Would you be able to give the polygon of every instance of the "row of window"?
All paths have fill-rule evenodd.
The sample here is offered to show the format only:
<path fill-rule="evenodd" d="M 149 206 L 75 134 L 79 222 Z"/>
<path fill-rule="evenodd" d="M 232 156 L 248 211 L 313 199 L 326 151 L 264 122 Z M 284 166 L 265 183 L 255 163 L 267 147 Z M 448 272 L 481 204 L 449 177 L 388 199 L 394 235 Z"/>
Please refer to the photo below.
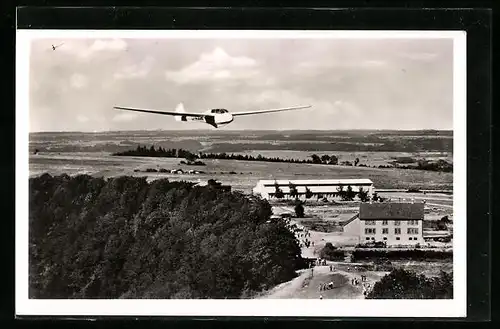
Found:
<path fill-rule="evenodd" d="M 416 220 L 409 220 L 407 221 L 407 225 L 413 226 L 411 225 L 418 225 L 420 221 Z M 367 220 L 363 222 L 365 222 L 365 225 L 376 225 L 376 222 L 378 221 L 372 220 Z M 395 226 L 400 226 L 402 221 L 398 220 L 393 221 L 393 222 Z M 383 220 L 382 223 L 383 226 L 388 225 L 388 220 Z"/>
<path fill-rule="evenodd" d="M 417 228 L 407 228 L 407 234 L 419 234 L 419 229 Z M 365 234 L 376 234 L 376 229 L 374 228 L 365 228 Z M 401 228 L 395 228 L 394 230 L 394 234 L 396 235 L 400 235 L 401 233 Z M 389 229 L 387 228 L 382 228 L 382 234 L 389 234 Z"/>
<path fill-rule="evenodd" d="M 416 237 L 408 237 L 408 240 L 413 241 L 418 241 L 418 238 Z M 370 240 L 374 241 L 376 239 L 373 237 L 366 237 L 367 242 L 368 241 Z M 401 240 L 400 237 L 396 237 L 395 240 L 399 241 Z M 386 241 L 387 241 L 387 237 L 383 237 L 383 240 Z"/>

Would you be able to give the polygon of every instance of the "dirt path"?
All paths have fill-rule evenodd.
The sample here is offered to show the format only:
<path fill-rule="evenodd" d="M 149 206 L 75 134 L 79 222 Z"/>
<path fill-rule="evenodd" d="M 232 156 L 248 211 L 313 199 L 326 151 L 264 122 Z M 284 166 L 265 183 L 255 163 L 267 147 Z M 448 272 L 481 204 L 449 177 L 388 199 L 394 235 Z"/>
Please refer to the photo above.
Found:
<path fill-rule="evenodd" d="M 264 299 L 283 299 L 288 298 L 311 299 L 320 298 L 321 295 L 323 299 L 363 299 L 363 285 L 351 285 L 351 279 L 356 278 L 361 279 L 359 274 L 336 269 L 335 263 L 331 262 L 324 266 L 315 266 L 312 271 L 308 269 L 301 272 L 297 278 L 277 286 L 268 292 L 258 297 Z M 367 283 L 372 286 L 385 273 L 374 273 L 369 272 L 364 273 L 367 278 Z M 320 284 L 327 284 L 333 282 L 334 289 L 324 290 L 319 290 Z M 332 273 L 329 267 L 331 263 L 335 269 Z"/>

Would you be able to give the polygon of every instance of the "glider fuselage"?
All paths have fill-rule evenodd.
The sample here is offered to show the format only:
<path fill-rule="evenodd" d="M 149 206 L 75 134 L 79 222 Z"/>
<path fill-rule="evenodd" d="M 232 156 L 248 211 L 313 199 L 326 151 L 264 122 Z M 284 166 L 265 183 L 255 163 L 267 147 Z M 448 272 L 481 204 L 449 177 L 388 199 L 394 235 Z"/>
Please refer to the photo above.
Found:
<path fill-rule="evenodd" d="M 181 119 L 180 121 L 189 122 L 189 121 L 194 122 L 203 122 L 211 125 L 217 128 L 218 126 L 222 125 L 226 125 L 234 121 L 233 115 L 225 109 L 212 109 L 205 112 L 207 116 L 194 117 L 190 117 L 186 116 L 181 113 L 179 115 Z"/>

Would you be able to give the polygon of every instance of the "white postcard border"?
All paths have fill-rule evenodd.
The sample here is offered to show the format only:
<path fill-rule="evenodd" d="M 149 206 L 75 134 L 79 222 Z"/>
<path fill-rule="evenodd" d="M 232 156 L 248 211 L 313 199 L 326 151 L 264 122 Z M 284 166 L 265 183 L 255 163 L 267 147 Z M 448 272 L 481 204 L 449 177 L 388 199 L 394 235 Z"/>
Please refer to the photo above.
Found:
<path fill-rule="evenodd" d="M 16 34 L 16 189 L 15 260 L 15 305 L 16 315 L 30 315 L 103 316 L 108 315 L 131 316 L 236 316 L 351 317 L 465 317 L 467 308 L 466 295 L 466 195 L 466 64 L 466 33 L 461 31 L 248 31 L 166 30 L 162 31 L 98 30 L 18 30 Z M 454 38 L 454 84 L 453 88 L 454 98 L 454 183 L 453 203 L 454 207 L 454 298 L 449 300 L 341 300 L 327 299 L 323 300 L 301 299 L 255 300 L 68 300 L 39 300 L 29 299 L 28 292 L 29 257 L 28 252 L 28 188 L 29 166 L 29 61 L 31 40 L 42 38 L 181 38 L 239 38 L 268 39 L 279 38 L 328 38 L 361 39 L 383 38 L 399 39 L 422 38 Z"/>

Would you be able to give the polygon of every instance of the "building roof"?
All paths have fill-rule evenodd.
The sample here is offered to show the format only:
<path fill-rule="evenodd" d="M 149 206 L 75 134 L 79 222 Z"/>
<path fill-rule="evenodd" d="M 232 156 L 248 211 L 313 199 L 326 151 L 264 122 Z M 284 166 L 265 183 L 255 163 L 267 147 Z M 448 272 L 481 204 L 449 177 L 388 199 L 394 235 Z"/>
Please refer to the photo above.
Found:
<path fill-rule="evenodd" d="M 358 218 L 359 218 L 359 213 L 357 213 L 353 215 L 351 213 L 349 216 L 346 220 L 341 221 L 341 225 L 344 226 L 348 225 L 350 223 Z"/>
<path fill-rule="evenodd" d="M 360 203 L 360 220 L 424 220 L 424 203 L 392 203 L 389 202 L 385 203 Z"/>
<path fill-rule="evenodd" d="M 345 185 L 350 184 L 374 184 L 370 179 L 327 179 L 305 180 L 291 180 L 260 180 L 257 184 L 266 185 L 273 185 L 273 187 L 276 182 L 280 185 L 284 185 L 288 186 L 289 182 L 295 185 L 311 185 L 315 184 L 328 185 L 337 185 L 341 184 Z"/>

